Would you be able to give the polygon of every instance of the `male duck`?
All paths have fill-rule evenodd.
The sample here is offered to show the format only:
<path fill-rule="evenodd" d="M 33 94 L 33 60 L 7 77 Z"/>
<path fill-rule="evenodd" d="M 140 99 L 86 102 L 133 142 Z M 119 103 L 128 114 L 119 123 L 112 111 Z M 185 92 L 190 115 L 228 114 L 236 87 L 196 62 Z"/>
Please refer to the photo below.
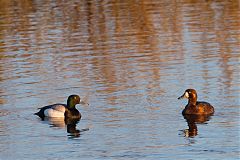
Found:
<path fill-rule="evenodd" d="M 209 115 L 214 113 L 214 107 L 210 104 L 206 102 L 203 102 L 197 101 L 197 92 L 193 89 L 187 89 L 182 96 L 181 95 L 178 99 L 186 98 L 188 99 L 188 103 L 185 107 L 185 108 L 182 112 L 183 115 Z"/>
<path fill-rule="evenodd" d="M 79 103 L 83 101 L 81 101 L 79 96 L 77 95 L 70 95 L 67 100 L 67 105 L 65 104 L 56 104 L 50 105 L 40 108 L 39 112 L 35 113 L 35 115 L 37 115 L 41 118 L 43 119 L 45 117 L 61 117 L 68 118 L 79 119 L 81 118 L 81 114 L 75 107 L 76 104 L 81 104 Z"/>

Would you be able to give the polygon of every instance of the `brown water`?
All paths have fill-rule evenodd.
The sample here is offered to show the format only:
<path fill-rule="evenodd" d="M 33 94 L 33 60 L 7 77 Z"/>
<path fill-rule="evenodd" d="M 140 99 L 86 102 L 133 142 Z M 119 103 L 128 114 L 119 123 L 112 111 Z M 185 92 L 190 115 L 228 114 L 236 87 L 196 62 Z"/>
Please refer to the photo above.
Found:
<path fill-rule="evenodd" d="M 240 90 L 239 76 L 240 44 L 240 14 L 238 1 L 183 1 L 179 2 L 171 1 L 43 1 L 38 0 L 34 1 L 22 0 L 16 1 L 0 0 L 0 140 L 0 159 L 94 159 L 218 159 L 238 159 L 240 152 L 239 98 Z M 77 125 L 67 125 L 60 119 L 54 119 L 43 121 L 33 115 L 39 107 L 54 103 L 65 103 L 67 98 L 71 94 L 78 94 L 91 105 L 78 107 L 82 114 L 82 120 Z M 185 120 L 181 113 L 188 100 L 176 100 L 188 87 L 197 89 L 199 99 L 210 102 L 215 108 L 216 112 L 212 117 Z"/>

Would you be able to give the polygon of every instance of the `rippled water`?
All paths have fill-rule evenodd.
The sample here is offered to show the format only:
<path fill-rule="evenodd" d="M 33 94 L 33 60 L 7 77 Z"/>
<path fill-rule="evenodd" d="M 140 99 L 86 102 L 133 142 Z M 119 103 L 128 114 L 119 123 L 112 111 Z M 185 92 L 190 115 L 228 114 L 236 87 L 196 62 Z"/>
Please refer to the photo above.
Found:
<path fill-rule="evenodd" d="M 240 45 L 239 6 L 238 1 L 205 1 L 197 2 L 188 0 L 179 2 L 159 1 L 32 1 L 25 0 L 15 1 L 1 0 L 0 5 L 0 141 L 0 159 L 162 159 L 238 159 L 240 154 L 239 143 L 240 138 L 239 133 L 239 98 L 240 90 L 239 75 Z M 78 124 L 71 126 L 67 125 L 60 119 L 51 119 L 43 121 L 33 115 L 39 107 L 54 103 L 65 103 L 67 98 L 71 94 L 79 94 L 90 106 L 82 105 L 78 107 L 82 114 L 82 119 Z M 216 109 L 214 116 L 207 118 L 202 117 L 186 122 L 181 112 L 188 100 L 176 100 L 188 88 L 195 88 L 198 92 L 199 99 L 210 102 Z"/>

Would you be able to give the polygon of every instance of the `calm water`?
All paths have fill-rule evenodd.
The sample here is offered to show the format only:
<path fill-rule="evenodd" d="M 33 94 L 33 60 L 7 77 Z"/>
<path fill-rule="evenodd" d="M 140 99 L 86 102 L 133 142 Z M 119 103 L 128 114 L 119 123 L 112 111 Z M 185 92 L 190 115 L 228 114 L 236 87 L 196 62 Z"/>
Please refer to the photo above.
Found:
<path fill-rule="evenodd" d="M 0 7 L 0 143 L 0 159 L 57 159 L 124 159 L 227 159 L 238 159 L 240 152 L 240 126 L 239 122 L 240 114 L 240 84 L 239 80 L 240 44 L 240 15 L 238 0 L 229 1 L 205 1 L 197 2 L 188 0 L 176 3 L 175 1 L 88 1 L 36 1 L 22 0 L 16 1 L 0 0 Z M 65 124 L 62 119 L 52 119 L 44 121 L 33 115 L 39 107 L 54 103 L 65 103 L 67 98 L 71 94 L 78 94 L 91 105 L 87 106 L 81 105 L 77 107 L 82 112 L 82 119 L 78 124 L 70 126 Z M 199 99 L 210 102 L 216 109 L 214 116 L 206 118 L 202 117 L 192 120 L 185 120 L 181 113 L 188 100 L 176 100 L 188 88 L 195 88 L 198 92 Z"/>

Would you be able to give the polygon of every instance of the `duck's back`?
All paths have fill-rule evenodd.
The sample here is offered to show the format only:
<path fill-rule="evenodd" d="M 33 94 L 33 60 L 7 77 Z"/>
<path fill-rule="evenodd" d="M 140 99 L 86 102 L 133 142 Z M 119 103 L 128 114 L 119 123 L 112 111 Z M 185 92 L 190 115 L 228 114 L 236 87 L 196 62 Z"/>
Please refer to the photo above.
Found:
<path fill-rule="evenodd" d="M 210 114 L 214 113 L 214 108 L 210 103 L 206 102 L 202 102 L 204 101 L 200 102 L 196 102 L 198 103 L 196 105 L 199 110 L 205 114 Z"/>
<path fill-rule="evenodd" d="M 47 106 L 40 108 L 38 109 L 40 109 L 39 112 L 35 113 L 37 115 L 42 118 L 47 117 L 64 117 L 64 114 L 66 109 L 66 105 L 64 104 L 54 104 L 52 105 Z"/>
<path fill-rule="evenodd" d="M 214 113 L 214 109 L 212 105 L 211 104 L 207 102 L 202 102 L 204 101 L 200 102 L 199 101 L 195 104 L 197 105 L 194 105 L 188 104 L 185 108 L 182 113 L 183 115 L 188 114 L 203 115 L 212 114 Z"/>

